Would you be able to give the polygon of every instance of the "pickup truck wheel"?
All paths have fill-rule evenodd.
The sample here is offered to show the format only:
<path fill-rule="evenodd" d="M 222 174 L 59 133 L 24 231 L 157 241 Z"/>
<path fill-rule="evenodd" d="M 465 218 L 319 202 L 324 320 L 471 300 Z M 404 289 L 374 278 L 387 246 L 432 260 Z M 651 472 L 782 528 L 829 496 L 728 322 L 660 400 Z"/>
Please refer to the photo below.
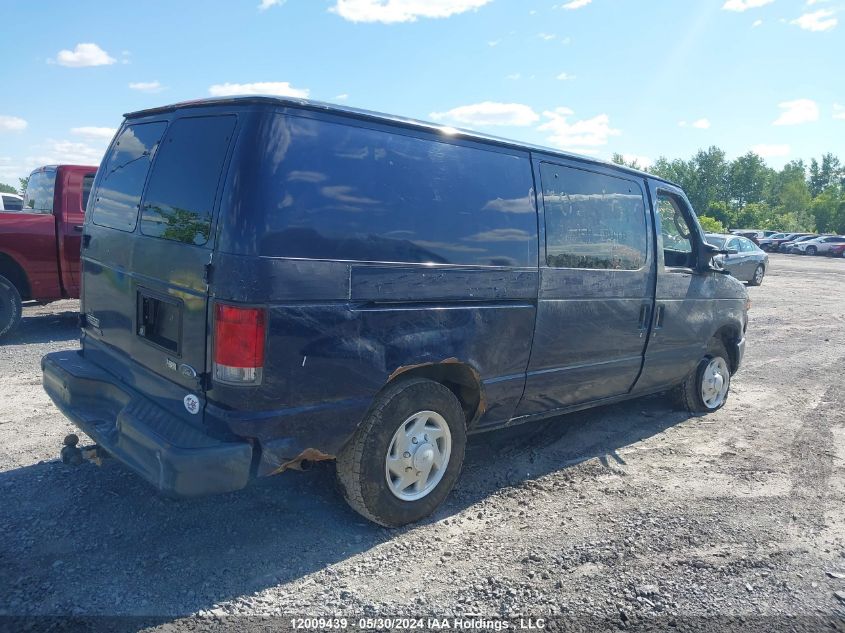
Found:
<path fill-rule="evenodd" d="M 675 395 L 680 407 L 693 414 L 708 413 L 718 410 L 726 403 L 729 392 L 731 375 L 730 370 L 730 358 L 723 344 L 719 341 L 713 341 L 710 345 L 707 353 L 698 364 L 696 368 L 676 390 Z"/>
<path fill-rule="evenodd" d="M 459 402 L 452 392 L 441 384 L 426 379 L 410 379 L 390 387 L 377 398 L 364 421 L 337 457 L 337 477 L 345 498 L 351 507 L 366 518 L 386 527 L 396 527 L 417 521 L 431 514 L 445 499 L 457 480 L 462 466 L 466 441 L 465 417 Z"/>
<path fill-rule="evenodd" d="M 12 332 L 18 324 L 22 315 L 22 310 L 21 297 L 17 289 L 9 280 L 0 275 L 0 339 L 2 339 Z"/>

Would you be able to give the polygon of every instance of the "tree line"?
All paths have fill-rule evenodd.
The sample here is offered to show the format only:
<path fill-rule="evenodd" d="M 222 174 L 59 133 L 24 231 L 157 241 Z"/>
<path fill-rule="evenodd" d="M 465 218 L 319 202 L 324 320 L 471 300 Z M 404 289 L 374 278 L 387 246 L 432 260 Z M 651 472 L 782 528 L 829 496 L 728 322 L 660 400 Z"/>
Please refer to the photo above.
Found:
<path fill-rule="evenodd" d="M 705 230 L 721 232 L 729 228 L 770 229 L 774 230 L 845 234 L 845 167 L 837 156 L 827 152 L 819 160 L 812 158 L 808 166 L 803 160 L 790 161 L 780 171 L 769 167 L 761 156 L 751 151 L 730 162 L 722 149 L 712 146 L 706 150 L 700 150 L 688 160 L 660 158 L 646 168 L 633 161 L 626 161 L 621 154 L 613 154 L 613 162 L 644 170 L 671 181 L 683 187 Z"/>

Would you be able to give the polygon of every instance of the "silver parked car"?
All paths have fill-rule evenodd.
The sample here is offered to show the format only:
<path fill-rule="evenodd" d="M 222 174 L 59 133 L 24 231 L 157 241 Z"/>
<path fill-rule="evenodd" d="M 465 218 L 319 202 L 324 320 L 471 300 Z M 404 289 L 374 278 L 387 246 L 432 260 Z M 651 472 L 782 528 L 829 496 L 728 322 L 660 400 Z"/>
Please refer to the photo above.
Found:
<path fill-rule="evenodd" d="M 829 235 L 825 235 L 814 239 L 795 244 L 790 251 L 800 254 L 812 255 L 825 254 L 835 245 L 845 243 L 845 236 Z"/>
<path fill-rule="evenodd" d="M 752 286 L 759 286 L 762 282 L 769 264 L 769 256 L 748 238 L 733 235 L 707 234 L 706 241 L 727 252 L 719 258 L 725 269 L 738 280 L 747 282 Z"/>

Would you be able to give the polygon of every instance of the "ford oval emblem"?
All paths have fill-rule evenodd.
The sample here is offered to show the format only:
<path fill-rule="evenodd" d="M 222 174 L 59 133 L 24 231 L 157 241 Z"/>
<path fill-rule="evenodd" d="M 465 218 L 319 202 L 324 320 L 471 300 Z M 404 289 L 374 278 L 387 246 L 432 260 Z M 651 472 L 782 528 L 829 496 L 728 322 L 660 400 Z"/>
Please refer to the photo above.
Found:
<path fill-rule="evenodd" d="M 189 394 L 184 397 L 184 405 L 187 411 L 193 415 L 199 414 L 200 409 L 200 402 L 196 395 Z"/>

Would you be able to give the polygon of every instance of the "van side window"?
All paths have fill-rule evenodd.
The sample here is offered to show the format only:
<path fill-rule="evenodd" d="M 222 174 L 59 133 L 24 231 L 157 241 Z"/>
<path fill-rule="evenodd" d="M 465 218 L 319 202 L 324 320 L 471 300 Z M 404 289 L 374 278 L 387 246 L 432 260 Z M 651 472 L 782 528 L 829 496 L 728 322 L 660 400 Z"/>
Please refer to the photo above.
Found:
<path fill-rule="evenodd" d="M 668 267 L 693 268 L 695 263 L 692 242 L 692 234 L 679 202 L 673 196 L 660 192 L 658 196 L 658 207 L 663 245 L 664 265 Z"/>
<path fill-rule="evenodd" d="M 205 244 L 208 240 L 214 202 L 223 165 L 235 125 L 236 116 L 224 116 L 187 118 L 179 119 L 172 123 L 160 145 L 144 199 L 141 217 L 141 232 L 145 235 L 197 245 Z"/>
<path fill-rule="evenodd" d="M 102 169 L 103 173 L 97 190 L 93 211 L 93 222 L 98 225 L 129 232 L 133 232 L 136 226 L 140 199 L 149 168 L 166 125 L 165 121 L 128 126 L 122 131 L 110 150 L 103 163 Z"/>
<path fill-rule="evenodd" d="M 83 175 L 82 188 L 82 201 L 81 205 L 83 213 L 86 210 L 88 201 L 90 196 L 90 193 L 93 183 L 95 177 L 95 173 L 92 173 Z"/>
<path fill-rule="evenodd" d="M 645 218 L 645 205 L 642 190 L 636 182 L 630 180 L 544 162 L 540 168 L 542 181 L 546 231 L 546 263 L 550 267 L 571 268 L 639 270 L 647 261 L 647 236 Z"/>
<path fill-rule="evenodd" d="M 405 134 L 279 115 L 259 134 L 266 147 L 256 163 L 255 185 L 247 189 L 245 206 L 255 211 L 254 221 L 227 224 L 221 237 L 222 249 L 254 248 L 263 256 L 365 261 L 455 264 L 481 266 L 536 266 L 537 220 L 533 199 L 533 181 L 529 156 L 484 149 Z"/>

